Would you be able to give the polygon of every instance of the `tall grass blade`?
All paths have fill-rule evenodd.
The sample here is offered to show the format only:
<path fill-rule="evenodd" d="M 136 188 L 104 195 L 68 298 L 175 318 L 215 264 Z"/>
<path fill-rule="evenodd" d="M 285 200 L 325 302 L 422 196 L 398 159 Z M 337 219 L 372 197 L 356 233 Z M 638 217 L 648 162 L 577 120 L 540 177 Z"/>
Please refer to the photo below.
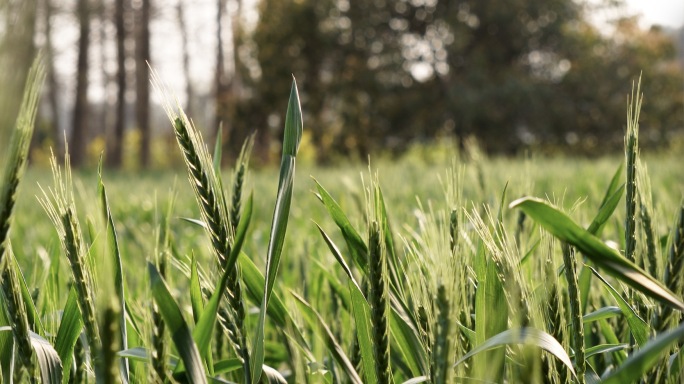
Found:
<path fill-rule="evenodd" d="M 345 372 L 352 383 L 357 384 L 361 384 L 363 382 L 354 368 L 352 363 L 346 355 L 322 317 L 313 309 L 309 303 L 300 296 L 293 292 L 291 293 L 296 300 L 298 306 L 309 323 L 318 326 L 323 332 L 324 342 L 335 359 Z"/>
<path fill-rule="evenodd" d="M 363 376 L 367 384 L 374 384 L 378 382 L 376 371 L 376 360 L 373 353 L 374 346 L 372 336 L 371 309 L 358 285 L 354 281 L 350 280 L 349 284 L 349 288 L 351 300 L 351 307 L 356 327 L 356 335 L 359 345 L 363 367 Z"/>
<path fill-rule="evenodd" d="M 508 305 L 502 284 L 494 261 L 487 258 L 484 246 L 480 240 L 474 266 L 477 279 L 477 289 L 475 293 L 475 346 L 483 345 L 490 338 L 508 329 Z M 473 372 L 481 379 L 499 382 L 503 379 L 504 351 L 491 351 L 475 359 Z"/>
<path fill-rule="evenodd" d="M 290 312 L 280 297 L 277 292 L 273 292 L 267 312 L 268 317 L 275 322 L 275 325 L 281 329 L 291 329 L 296 333 L 292 336 L 304 350 L 308 352 L 309 348 L 300 330 L 294 325 L 296 324 Z M 261 302 L 264 294 L 265 280 L 263 275 L 256 266 L 246 254 L 241 253 L 238 262 L 241 269 L 243 282 L 247 288 L 250 295 L 257 305 L 261 306 Z"/>
<path fill-rule="evenodd" d="M 252 384 L 256 384 L 260 378 L 264 359 L 264 338 L 266 314 L 269 302 L 274 285 L 279 265 L 286 232 L 294 182 L 295 160 L 302 134 L 302 114 L 296 82 L 293 80 L 286 117 L 282 157 L 278 190 L 273 218 L 266 262 L 266 269 L 264 293 L 255 337 L 251 354 L 252 358 Z"/>
<path fill-rule="evenodd" d="M 201 356 L 193 339 L 191 333 L 178 305 L 171 295 L 167 286 L 154 264 L 148 263 L 148 269 L 153 297 L 159 308 L 164 320 L 168 327 L 177 350 L 184 364 L 186 376 L 189 382 L 202 384 L 207 382 Z"/>
<path fill-rule="evenodd" d="M 78 340 L 83 328 L 83 322 L 78 305 L 77 293 L 74 287 L 70 291 L 66 304 L 62 312 L 62 317 L 54 344 L 56 350 L 64 367 L 62 383 L 66 384 L 70 376 L 70 371 L 72 364 L 74 352 L 74 348 Z"/>
<path fill-rule="evenodd" d="M 368 249 L 366 244 L 358 232 L 353 226 L 339 205 L 322 185 L 315 180 L 319 196 L 329 214 L 340 230 L 347 245 L 352 258 L 356 264 L 362 271 L 366 271 L 367 267 L 367 263 L 366 256 Z"/>
<path fill-rule="evenodd" d="M 680 294 L 684 293 L 684 277 L 681 272 L 684 270 L 684 202 L 680 202 L 677 217 L 674 224 L 671 239 L 671 243 L 667 258 L 663 276 L 663 281 L 666 286 L 674 292 Z M 674 325 L 681 319 L 681 315 L 674 312 L 671 307 L 663 308 L 657 319 L 656 330 L 661 331 L 665 330 Z"/>
<path fill-rule="evenodd" d="M 622 185 L 613 192 L 610 196 L 606 195 L 604 202 L 600 205 L 599 211 L 587 229 L 588 232 L 594 235 L 599 235 L 605 224 L 612 215 L 619 204 L 625 189 L 624 185 Z"/>
<path fill-rule="evenodd" d="M 562 346 L 557 340 L 547 333 L 533 328 L 521 328 L 517 329 L 510 329 L 493 336 L 458 360 L 452 367 L 455 367 L 471 357 L 482 352 L 508 345 L 517 344 L 536 346 L 549 352 L 563 363 L 576 378 L 576 375 L 570 358 Z"/>
<path fill-rule="evenodd" d="M 612 215 L 617 207 L 624 192 L 624 184 L 620 185 L 620 179 L 624 165 L 621 164 L 614 174 L 599 207 L 599 211 L 587 229 L 588 232 L 596 236 L 599 236 L 608 220 Z M 586 311 L 588 301 L 588 297 L 591 286 L 591 280 L 592 274 L 589 268 L 583 267 L 578 278 L 578 282 L 580 293 L 582 314 Z"/>
<path fill-rule="evenodd" d="M 128 349 L 128 337 L 126 317 L 125 292 L 123 273 L 123 264 L 120 251 L 118 237 L 108 200 L 106 189 L 102 179 L 102 160 L 100 160 L 98 171 L 98 194 L 100 201 L 103 216 L 106 223 L 106 234 L 108 254 L 113 258 L 115 290 L 120 310 L 118 314 L 120 318 L 118 319 L 121 344 L 121 350 Z M 120 373 L 123 384 L 129 383 L 129 362 L 125 359 L 120 359 Z"/>
<path fill-rule="evenodd" d="M 568 216 L 540 199 L 526 197 L 515 201 L 511 203 L 510 208 L 518 207 L 556 237 L 574 246 L 599 267 L 604 269 L 612 275 L 646 295 L 684 312 L 684 303 L 667 288 L 629 260 L 625 259 L 615 250 L 606 245 L 602 241 L 579 226 Z"/>
<path fill-rule="evenodd" d="M 615 288 L 598 273 L 595 269 L 591 268 L 593 273 L 604 285 L 610 294 L 616 301 L 620 309 L 627 321 L 632 335 L 639 346 L 644 346 L 649 339 L 650 331 L 649 325 L 643 320 Z"/>
<path fill-rule="evenodd" d="M 660 361 L 664 357 L 663 352 L 669 351 L 673 344 L 684 338 L 684 323 L 678 327 L 661 334 L 651 340 L 630 356 L 621 364 L 617 367 L 615 371 L 610 372 L 602 377 L 602 384 L 617 384 L 630 382 L 646 373 Z"/>

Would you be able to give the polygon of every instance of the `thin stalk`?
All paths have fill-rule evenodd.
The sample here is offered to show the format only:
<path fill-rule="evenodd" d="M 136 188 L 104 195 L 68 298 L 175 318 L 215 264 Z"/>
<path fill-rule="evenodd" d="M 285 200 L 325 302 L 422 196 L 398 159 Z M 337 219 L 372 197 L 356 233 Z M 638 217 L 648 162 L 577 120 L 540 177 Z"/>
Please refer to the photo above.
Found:
<path fill-rule="evenodd" d="M 165 343 L 166 326 L 160 313 L 156 303 L 152 303 L 152 322 L 153 326 L 152 345 L 152 355 L 151 357 L 153 370 L 158 378 L 161 382 L 169 382 L 166 366 L 166 341 Z M 162 278 L 166 279 L 166 260 L 165 253 L 161 252 L 159 255 L 158 266 L 159 272 Z"/>
<path fill-rule="evenodd" d="M 626 184 L 626 208 L 625 231 L 625 257 L 635 263 L 636 235 L 637 171 L 637 165 L 639 154 L 638 141 L 639 121 L 639 117 L 642 101 L 642 97 L 640 94 L 640 80 L 635 91 L 633 87 L 631 98 L 628 100 L 627 117 L 627 130 L 625 140 L 626 168 L 627 177 Z"/>
<path fill-rule="evenodd" d="M 4 262 L 2 274 L 2 291 L 11 321 L 11 329 L 17 346 L 19 366 L 15 368 L 15 380 L 22 383 L 26 373 L 30 382 L 35 384 L 35 367 L 30 337 L 30 329 L 25 305 L 21 295 L 21 290 L 19 280 L 17 275 L 15 259 L 10 246 L 8 250 L 9 257 Z"/>
<path fill-rule="evenodd" d="M 116 384 L 119 376 L 118 365 L 116 361 L 120 343 L 118 335 L 119 326 L 118 321 L 119 316 L 115 302 L 107 308 L 102 316 L 102 322 L 103 326 L 102 331 L 103 348 L 102 352 L 103 356 L 102 358 L 104 370 L 103 371 L 103 378 L 100 380 L 105 384 Z"/>
<path fill-rule="evenodd" d="M 583 321 L 580 306 L 581 306 L 579 289 L 576 270 L 575 250 L 567 244 L 564 243 L 562 247 L 563 258 L 565 265 L 564 269 L 568 285 L 569 303 L 572 331 L 573 336 L 572 338 L 573 348 L 575 352 L 575 361 L 578 384 L 585 384 L 585 379 L 584 377 L 586 370 Z"/>
<path fill-rule="evenodd" d="M 448 375 L 449 339 L 450 324 L 449 317 L 450 313 L 449 302 L 446 296 L 446 290 L 444 285 L 440 284 L 438 288 L 436 300 L 437 316 L 437 323 L 434 329 L 434 341 L 432 355 L 432 360 L 431 379 L 433 384 L 442 384 L 448 382 Z"/>

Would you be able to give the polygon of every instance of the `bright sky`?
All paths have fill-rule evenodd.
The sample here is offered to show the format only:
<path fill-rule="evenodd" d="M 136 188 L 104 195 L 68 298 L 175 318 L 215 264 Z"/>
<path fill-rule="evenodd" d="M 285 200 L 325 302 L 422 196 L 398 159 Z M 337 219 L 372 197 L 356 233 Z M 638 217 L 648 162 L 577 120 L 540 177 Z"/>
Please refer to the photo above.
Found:
<path fill-rule="evenodd" d="M 684 0 L 626 0 L 627 5 L 631 11 L 643 14 L 643 21 L 648 25 L 655 24 L 659 24 L 663 26 L 679 28 L 684 24 Z"/>

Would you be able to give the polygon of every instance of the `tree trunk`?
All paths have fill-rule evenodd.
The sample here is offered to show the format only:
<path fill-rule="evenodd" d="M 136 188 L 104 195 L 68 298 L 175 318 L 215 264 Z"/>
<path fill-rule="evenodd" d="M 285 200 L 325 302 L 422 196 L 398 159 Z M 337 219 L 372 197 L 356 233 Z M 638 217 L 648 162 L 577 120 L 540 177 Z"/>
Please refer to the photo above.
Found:
<path fill-rule="evenodd" d="M 90 12 L 88 0 L 78 0 L 77 6 L 77 10 L 80 27 L 80 34 L 78 46 L 76 94 L 75 101 L 73 121 L 73 128 L 71 134 L 71 162 L 74 167 L 80 167 L 85 163 L 86 157 L 86 151 L 88 140 L 88 115 L 89 109 L 87 97 L 89 64 L 88 60 L 90 37 Z"/>
<path fill-rule="evenodd" d="M 61 128 L 60 120 L 59 89 L 55 71 L 54 60 L 54 52 L 52 42 L 52 32 L 53 34 L 52 24 L 53 6 L 51 0 L 43 0 L 44 14 L 45 42 L 44 50 L 46 55 L 47 75 L 47 82 L 48 86 L 47 95 L 51 116 L 51 136 L 53 143 L 53 150 L 57 159 L 62 159 L 64 154 L 63 135 L 63 131 Z"/>
<path fill-rule="evenodd" d="M 225 95 L 227 86 L 226 86 L 223 43 L 222 32 L 222 23 L 226 2 L 226 0 L 217 0 L 217 9 L 216 18 L 217 28 L 216 33 L 217 45 L 216 49 L 215 86 L 215 113 L 214 134 L 214 139 L 217 141 L 222 140 L 222 137 L 218 137 L 220 128 L 225 116 Z"/>
<path fill-rule="evenodd" d="M 141 134 L 140 158 L 139 159 L 141 168 L 147 168 L 150 164 L 150 159 L 151 131 L 149 119 L 149 69 L 148 64 L 151 60 L 150 47 L 150 32 L 149 28 L 150 16 L 151 0 L 142 0 L 140 11 L 136 43 L 136 116 L 137 124 Z"/>
<path fill-rule="evenodd" d="M 115 112 L 110 102 L 112 93 L 109 85 L 115 82 L 115 75 L 114 77 L 106 64 L 113 59 L 109 53 L 107 47 L 111 35 L 107 32 L 107 26 L 113 21 L 113 17 L 107 11 L 111 12 L 110 7 L 110 2 L 107 0 L 99 0 L 98 5 L 99 22 L 100 26 L 99 31 L 99 52 L 100 56 L 99 60 L 99 64 L 102 79 L 103 99 L 98 117 L 99 121 L 99 128 L 97 133 L 108 139 L 113 135 L 113 127 L 112 123 Z M 107 153 L 110 153 L 111 141 L 107 145 Z"/>
<path fill-rule="evenodd" d="M 0 86 L 3 90 L 0 96 L 0 132 L 4 138 L 14 124 L 19 110 L 27 74 L 35 55 L 34 37 L 36 22 L 36 0 L 5 2 L 2 7 L 5 14 L 2 21 L 4 35 L 0 37 Z"/>
<path fill-rule="evenodd" d="M 177 15 L 182 41 L 182 45 L 183 71 L 186 83 L 186 95 L 187 99 L 185 107 L 185 112 L 189 117 L 193 117 L 193 109 L 194 91 L 190 74 L 190 60 L 187 28 L 185 23 L 184 16 L 183 0 L 179 0 L 177 6 Z"/>
<path fill-rule="evenodd" d="M 126 57 L 125 46 L 126 33 L 125 26 L 125 0 L 116 0 L 115 3 L 114 17 L 116 32 L 117 62 L 117 75 L 116 73 L 117 91 L 116 114 L 113 136 L 109 142 L 108 154 L 106 163 L 109 167 L 116 168 L 120 168 L 123 161 L 123 145 L 126 116 L 126 102 L 125 98 L 126 90 L 126 76 L 125 61 Z"/>

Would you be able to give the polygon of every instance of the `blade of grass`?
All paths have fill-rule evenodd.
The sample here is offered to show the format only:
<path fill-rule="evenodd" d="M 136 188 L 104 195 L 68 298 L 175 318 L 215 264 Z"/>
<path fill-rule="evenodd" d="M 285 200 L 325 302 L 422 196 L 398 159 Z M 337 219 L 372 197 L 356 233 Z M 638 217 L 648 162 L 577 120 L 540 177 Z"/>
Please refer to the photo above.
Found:
<path fill-rule="evenodd" d="M 101 205 L 102 213 L 106 223 L 106 234 L 108 253 L 113 259 L 113 264 L 115 271 L 114 281 L 116 293 L 120 310 L 119 329 L 122 350 L 128 349 L 128 343 L 125 298 L 125 291 L 123 273 L 123 265 L 119 246 L 118 237 L 111 212 L 105 186 L 102 179 L 102 160 L 101 158 L 98 169 L 98 193 Z M 120 373 L 123 384 L 129 383 L 129 362 L 125 359 L 120 359 Z"/>
<path fill-rule="evenodd" d="M 62 317 L 54 344 L 64 368 L 63 375 L 63 384 L 68 382 L 70 370 L 72 365 L 74 348 L 83 328 L 83 322 L 78 305 L 77 291 L 72 287 L 65 306 L 62 312 Z"/>
<path fill-rule="evenodd" d="M 171 295 L 166 284 L 159 273 L 157 269 L 152 263 L 148 263 L 148 270 L 150 277 L 151 288 L 153 297 L 168 327 L 177 350 L 186 369 L 186 376 L 189 381 L 193 383 L 207 383 L 201 356 L 190 331 L 178 305 Z"/>
<path fill-rule="evenodd" d="M 648 296 L 684 312 L 684 303 L 662 284 L 650 276 L 640 268 L 630 261 L 624 258 L 615 250 L 606 245 L 599 239 L 579 226 L 569 217 L 559 210 L 539 199 L 527 197 L 512 202 L 510 208 L 516 207 L 521 209 L 556 237 L 576 247 L 597 266 L 606 270 L 607 272 Z"/>
<path fill-rule="evenodd" d="M 319 182 L 314 179 L 317 187 L 318 195 L 325 206 L 329 214 L 340 230 L 347 245 L 352 258 L 358 267 L 364 272 L 367 268 L 367 263 L 365 256 L 368 251 L 367 246 L 358 232 L 353 226 L 339 205 Z"/>
<path fill-rule="evenodd" d="M 39 366 L 42 383 L 59 384 L 62 382 L 62 363 L 58 353 L 48 341 L 36 333 L 31 332 L 31 344 L 34 350 Z"/>
<path fill-rule="evenodd" d="M 261 375 L 264 358 L 264 339 L 266 315 L 269 302 L 273 289 L 278 270 L 288 222 L 294 182 L 295 160 L 301 139 L 303 126 L 301 107 L 296 82 L 293 78 L 289 102 L 285 122 L 283 146 L 283 153 L 281 162 L 279 183 L 266 261 L 266 271 L 264 293 L 255 336 L 251 353 L 252 358 L 252 384 L 256 384 Z"/>
<path fill-rule="evenodd" d="M 602 384 L 613 384 L 626 383 L 640 377 L 647 372 L 664 357 L 663 352 L 669 351 L 673 344 L 680 340 L 684 339 L 684 323 L 678 327 L 658 335 L 643 346 L 636 352 L 631 355 L 614 371 L 610 372 L 602 378 Z"/>
<path fill-rule="evenodd" d="M 475 295 L 475 333 L 476 337 L 475 346 L 483 345 L 490 338 L 502 332 L 508 328 L 508 310 L 505 293 L 499 277 L 495 262 L 487 259 L 484 246 L 480 240 L 474 267 L 478 283 Z M 473 372 L 481 379 L 498 382 L 503 380 L 504 351 L 491 351 L 475 359 Z"/>
<path fill-rule="evenodd" d="M 590 322 L 597 321 L 597 320 L 610 318 L 622 314 L 622 310 L 618 307 L 612 306 L 606 306 L 608 307 L 603 307 L 597 310 L 583 316 L 583 321 L 585 324 Z"/>
<path fill-rule="evenodd" d="M 520 344 L 536 346 L 545 350 L 554 356 L 567 366 L 572 375 L 576 377 L 574 369 L 570 358 L 562 346 L 557 340 L 547 333 L 533 328 L 521 328 L 519 329 L 510 329 L 493 336 L 458 360 L 452 367 L 456 366 L 473 356 L 482 352 L 507 345 L 516 344 Z"/>
<path fill-rule="evenodd" d="M 350 280 L 348 284 L 351 298 L 352 311 L 356 327 L 356 336 L 358 340 L 360 349 L 363 367 L 363 375 L 366 383 L 373 384 L 377 383 L 376 368 L 376 361 L 373 352 L 373 344 L 371 330 L 372 328 L 370 314 L 371 308 L 357 285 Z"/>
<path fill-rule="evenodd" d="M 291 292 L 307 321 L 321 328 L 324 334 L 322 335 L 325 343 L 328 348 L 337 362 L 343 369 L 352 383 L 359 384 L 363 383 L 363 382 L 354 368 L 353 365 L 337 341 L 322 317 L 313 309 L 309 303 L 300 296 L 293 292 Z"/>
<path fill-rule="evenodd" d="M 649 326 L 636 312 L 610 283 L 594 269 L 592 268 L 593 273 L 604 285 L 612 297 L 614 298 L 627 321 L 632 335 L 639 346 L 643 346 L 648 340 L 650 332 L 649 330 Z"/>

